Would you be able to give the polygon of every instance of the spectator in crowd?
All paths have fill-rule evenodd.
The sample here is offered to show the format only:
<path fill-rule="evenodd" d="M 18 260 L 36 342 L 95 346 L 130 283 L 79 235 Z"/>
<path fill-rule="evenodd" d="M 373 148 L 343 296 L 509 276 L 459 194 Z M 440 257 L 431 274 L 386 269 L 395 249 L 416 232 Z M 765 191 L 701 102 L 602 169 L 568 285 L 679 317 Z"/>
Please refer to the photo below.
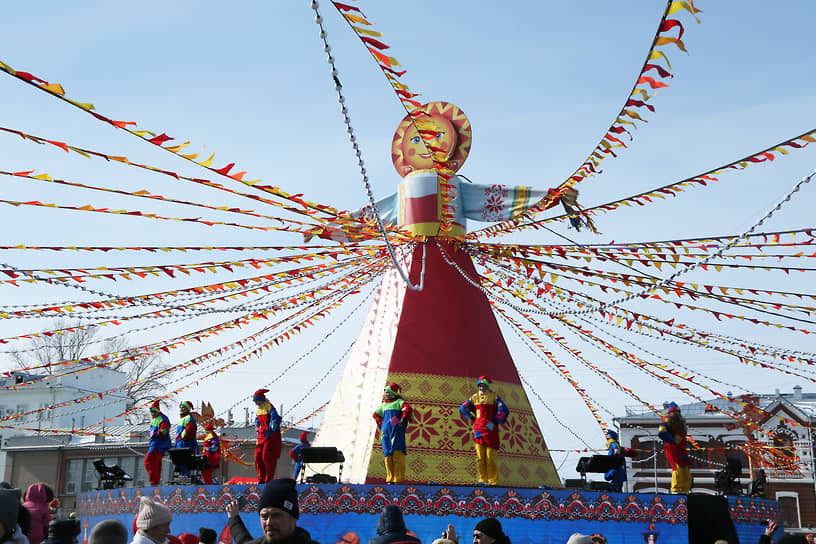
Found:
<path fill-rule="evenodd" d="M 239 514 L 241 506 L 238 501 L 234 500 L 227 504 L 225 510 L 228 515 L 228 524 L 231 536 L 234 544 L 317 544 L 306 530 L 296 525 L 299 515 L 298 496 L 294 480 L 290 478 L 272 480 L 265 485 L 261 493 L 258 503 L 258 511 L 261 527 L 264 532 L 264 536 L 253 539 L 247 530 Z"/>
<path fill-rule="evenodd" d="M 8 487 L 10 488 L 0 487 L 0 544 L 4 543 L 17 544 L 28 544 L 28 541 L 17 523 L 20 508 L 21 490 Z"/>
<path fill-rule="evenodd" d="M 455 528 L 452 524 L 448 524 L 447 528 L 442 533 L 441 537 L 434 540 L 432 544 L 458 544 L 459 542 L 460 536 L 456 534 Z"/>
<path fill-rule="evenodd" d="M 140 504 L 138 513 L 135 522 L 137 530 L 133 537 L 132 544 L 163 544 L 168 541 L 168 537 L 170 534 L 170 525 L 172 521 L 172 516 L 168 507 L 162 504 L 154 502 L 147 497 L 143 496 L 140 499 Z"/>
<path fill-rule="evenodd" d="M 79 520 L 74 518 L 60 520 L 54 520 L 49 523 L 48 532 L 46 537 L 41 544 L 77 544 L 77 538 L 81 531 L 81 525 Z"/>
<path fill-rule="evenodd" d="M 779 527 L 778 523 L 774 520 L 770 520 L 767 525 L 763 535 L 760 536 L 758 544 L 773 544 L 772 535 L 776 532 Z M 807 544 L 807 539 L 805 535 L 783 534 L 776 542 L 776 544 Z"/>
<path fill-rule="evenodd" d="M 216 544 L 218 535 L 217 535 L 216 531 L 210 528 L 200 527 L 198 532 L 199 536 L 199 540 L 201 544 Z"/>
<path fill-rule="evenodd" d="M 473 532 L 473 544 L 511 544 L 508 536 L 504 534 L 501 524 L 496 518 L 487 517 L 478 522 Z"/>
<path fill-rule="evenodd" d="M 26 539 L 27 541 L 31 525 L 31 516 L 27 509 L 21 505 L 21 493 L 19 489 L 15 489 L 18 495 L 18 501 L 19 505 L 17 517 L 17 523 Z M 5 481 L 0 481 L 0 489 L 5 489 L 9 490 L 14 489 L 11 484 Z"/>
<path fill-rule="evenodd" d="M 88 544 L 127 544 L 128 540 L 128 533 L 127 529 L 123 523 L 116 519 L 106 519 L 96 524 L 91 530 L 88 540 Z"/>
<path fill-rule="evenodd" d="M 591 536 L 580 533 L 573 533 L 567 541 L 567 544 L 594 544 Z"/>
<path fill-rule="evenodd" d="M 42 543 L 50 526 L 51 516 L 48 505 L 48 489 L 44 483 L 34 483 L 29 486 L 25 494 L 23 505 L 28 511 L 31 517 L 31 526 L 28 535 L 29 542 L 36 544 Z"/>
<path fill-rule="evenodd" d="M 411 544 L 420 543 L 419 539 L 409 533 L 405 524 L 402 512 L 398 505 L 386 505 L 382 510 L 379 517 L 376 530 L 377 536 L 369 540 L 369 544 L 385 544 L 406 543 Z"/>
<path fill-rule="evenodd" d="M 183 544 L 199 544 L 198 536 L 191 533 L 183 533 L 178 536 L 179 541 Z"/>

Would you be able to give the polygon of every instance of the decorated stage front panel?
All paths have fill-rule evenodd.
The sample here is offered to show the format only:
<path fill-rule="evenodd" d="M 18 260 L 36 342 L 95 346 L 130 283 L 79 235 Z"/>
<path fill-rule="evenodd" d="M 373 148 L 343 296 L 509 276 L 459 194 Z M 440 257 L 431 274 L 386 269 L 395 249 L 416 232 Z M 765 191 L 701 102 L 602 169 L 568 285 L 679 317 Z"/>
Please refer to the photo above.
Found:
<path fill-rule="evenodd" d="M 473 485 L 477 479 L 472 424 L 460 415 L 459 406 L 474 393 L 473 382 L 471 378 L 407 373 L 390 373 L 387 380 L 402 384 L 403 396 L 414 409 L 413 420 L 406 429 L 408 454 L 406 458 L 406 481 L 419 484 L 440 483 L 451 485 Z M 537 487 L 543 484 L 553 487 L 560 487 L 559 479 L 522 385 L 496 381 L 492 387 L 510 408 L 510 416 L 506 423 L 500 426 L 499 485 L 511 487 Z M 386 480 L 380 441 L 375 440 L 368 470 L 369 482 L 381 483 Z"/>
<path fill-rule="evenodd" d="M 657 544 L 684 543 L 688 541 L 686 497 L 682 495 L 620 494 L 548 490 L 435 486 L 367 485 L 298 485 L 301 516 L 297 524 L 308 530 L 313 538 L 323 544 L 364 544 L 375 536 L 379 512 L 386 504 L 398 504 L 403 510 L 407 527 L 426 543 L 432 542 L 449 523 L 453 523 L 464 542 L 468 542 L 476 523 L 484 517 L 497 517 L 513 544 L 563 544 L 573 532 L 602 535 L 608 544 L 640 544 L 648 542 L 651 534 Z M 98 491 L 80 494 L 77 501 L 77 513 L 83 524 L 82 540 L 86 541 L 91 527 L 103 519 L 118 518 L 130 529 L 137 510 L 140 496 L 146 495 L 169 506 L 173 513 L 172 534 L 190 533 L 197 534 L 199 527 L 209 527 L 219 533 L 219 543 L 232 544 L 223 507 L 237 496 L 247 497 L 247 504 L 240 514 L 252 536 L 262 536 L 256 510 L 260 489 L 254 485 L 244 486 L 188 486 Z M 761 499 L 729 497 L 729 506 L 741 543 L 755 543 L 763 530 L 762 521 L 778 517 L 778 503 Z"/>

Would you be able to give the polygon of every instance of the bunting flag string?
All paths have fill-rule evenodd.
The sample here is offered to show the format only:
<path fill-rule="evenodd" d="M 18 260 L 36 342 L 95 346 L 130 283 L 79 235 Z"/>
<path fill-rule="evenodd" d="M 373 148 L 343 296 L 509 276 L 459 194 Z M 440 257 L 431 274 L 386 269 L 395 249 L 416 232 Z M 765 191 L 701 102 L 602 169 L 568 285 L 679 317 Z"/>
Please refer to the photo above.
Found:
<path fill-rule="evenodd" d="M 338 252 L 314 252 L 288 256 L 260 259 L 253 258 L 231 261 L 189 263 L 183 264 L 168 264 L 141 266 L 46 269 L 21 269 L 11 270 L 0 267 L 0 273 L 12 279 L 0 282 L 18 286 L 20 281 L 34 283 L 39 280 L 32 278 L 20 278 L 25 274 L 48 274 L 53 280 L 82 282 L 90 279 L 105 279 L 113 281 L 118 279 L 133 280 L 164 276 L 174 278 L 178 275 L 190 276 L 194 274 L 218 273 L 222 271 L 235 272 L 234 269 L 271 267 L 277 264 L 292 263 L 299 264 L 303 261 L 330 259 L 337 261 Z M 329 265 L 322 264 L 304 269 L 297 269 L 276 273 L 280 276 L 292 276 L 305 270 L 325 268 Z M 373 251 L 350 251 L 346 254 L 364 255 L 376 253 Z M 260 277 L 237 280 L 244 282 L 260 281 Z M 164 292 L 169 295 L 178 291 Z M 359 262 L 359 258 L 348 262 Z M 270 279 L 266 275 L 261 278 Z"/>
<path fill-rule="evenodd" d="M 716 397 L 744 407 L 749 405 L 744 400 L 721 393 L 695 379 L 687 374 L 668 368 L 663 365 L 651 363 L 602 340 L 590 331 L 573 323 L 564 316 L 559 316 L 558 320 L 578 334 L 622 360 L 671 386 L 699 402 L 705 403 L 704 399 L 678 383 L 663 377 L 649 367 L 654 367 L 674 377 L 704 389 Z M 754 422 L 743 417 L 739 414 L 722 408 L 720 412 L 742 425 L 748 427 L 754 431 L 759 432 L 775 440 L 788 441 L 769 430 L 764 429 Z M 780 415 L 766 412 L 754 404 L 751 408 L 768 417 L 774 418 L 793 426 L 806 426 Z"/>
<path fill-rule="evenodd" d="M 785 148 L 803 149 L 816 141 L 816 128 L 750 155 L 713 169 L 669 184 L 603 204 L 584 208 L 581 213 L 588 217 L 616 210 L 623 206 L 630 207 L 634 205 L 643 206 L 660 200 L 664 200 L 669 196 L 675 196 L 689 188 L 704 187 L 719 180 L 717 176 L 729 170 L 744 170 L 750 165 L 773 161 L 780 156 L 787 155 L 791 152 Z M 482 236 L 488 238 L 507 233 L 510 228 L 524 230 L 532 229 L 537 230 L 542 224 L 569 219 L 568 213 L 538 220 L 522 223 L 522 215 L 507 221 L 469 233 L 466 237 L 467 240 L 475 240 Z M 528 210 L 526 219 L 532 218 Z"/>
<path fill-rule="evenodd" d="M 686 2 L 668 0 L 645 61 L 633 87 L 611 126 L 606 130 L 600 141 L 577 170 L 558 186 L 556 194 L 550 194 L 535 205 L 518 216 L 493 226 L 471 232 L 465 238 L 472 241 L 482 236 L 495 236 L 517 228 L 525 221 L 531 220 L 535 215 L 549 208 L 559 196 L 558 192 L 573 186 L 586 179 L 602 172 L 600 166 L 603 160 L 610 156 L 617 157 L 614 148 L 629 148 L 621 139 L 623 132 L 628 136 L 630 142 L 635 139 L 631 130 L 637 128 L 637 121 L 644 123 L 649 122 L 640 115 L 645 115 L 643 108 L 654 114 L 655 108 L 647 102 L 656 95 L 658 89 L 670 87 L 666 80 L 673 77 L 669 60 L 662 47 L 672 45 L 687 53 L 684 43 L 680 39 L 669 35 L 676 27 L 681 37 L 684 30 L 681 22 L 667 17 L 684 9 L 690 12 L 699 24 L 696 14 L 702 12 L 694 7 L 693 1 Z M 590 229 L 594 231 L 589 218 L 588 210 L 578 209 L 572 217 L 583 216 Z M 666 62 L 664 68 L 659 62 Z"/>
<path fill-rule="evenodd" d="M 250 314 L 169 340 L 128 349 L 126 352 L 138 351 L 131 359 L 163 351 L 169 353 L 170 349 L 179 347 L 193 340 L 197 340 L 230 328 L 246 325 L 251 321 L 261 319 L 267 320 L 271 316 L 283 310 L 289 310 L 308 304 L 313 304 L 337 295 L 340 286 L 346 291 L 356 292 L 362 283 L 368 283 L 374 277 L 382 273 L 383 268 L 382 264 L 374 263 L 375 268 L 371 271 L 355 271 L 317 289 L 298 294 L 290 295 L 280 300 L 271 302 L 269 309 L 255 310 Z M 97 366 L 108 366 L 113 363 L 121 361 L 123 356 L 116 352 L 94 356 L 88 356 L 72 360 L 32 365 L 21 370 L 30 370 L 76 364 L 93 364 Z M 24 382 L 0 388 L 0 390 L 22 387 L 40 381 L 36 380 L 32 382 Z M 25 339 L 37 336 L 48 336 L 63 331 L 51 331 L 26 335 Z M 320 291 L 328 291 L 327 295 L 317 296 Z M 55 374 L 44 379 L 51 379 L 63 375 Z M 69 328 L 72 333 L 80 327 Z M 232 311 L 238 311 L 242 308 L 236 308 Z M 10 377 L 10 372 L 3 373 Z"/>
<path fill-rule="evenodd" d="M 259 347 L 252 348 L 248 353 L 215 370 L 202 377 L 194 379 L 191 383 L 176 389 L 158 398 L 166 399 L 194 386 L 203 380 L 225 371 L 233 366 L 243 363 L 267 350 L 288 340 L 302 330 L 312 326 L 321 319 L 329 315 L 333 310 L 342 305 L 343 294 L 339 294 L 335 300 L 330 300 L 328 305 L 324 308 L 319 308 L 313 313 L 290 327 L 282 333 L 265 342 L 255 339 L 304 314 L 308 308 L 304 308 L 295 313 L 251 336 L 225 345 L 197 357 L 170 367 L 156 371 L 145 377 L 128 382 L 122 386 L 98 392 L 30 411 L 13 414 L 0 418 L 0 422 L 12 420 L 49 410 L 85 402 L 97 398 L 101 400 L 106 396 L 114 393 L 122 388 L 153 380 L 173 372 L 196 366 L 208 359 L 220 356 L 230 351 L 236 347 L 242 347 L 245 342 L 250 341 L 260 343 Z M 153 398 L 139 405 L 98 423 L 109 423 L 142 408 L 153 402 Z"/>
<path fill-rule="evenodd" d="M 553 270 L 563 272 L 557 277 L 578 282 L 582 285 L 598 287 L 605 292 L 609 290 L 631 294 L 628 290 L 615 288 L 613 284 L 620 283 L 628 287 L 634 285 L 647 288 L 658 283 L 658 279 L 652 276 L 607 272 L 602 270 L 562 265 L 552 262 L 510 257 L 503 257 L 502 261 L 509 261 L 512 269 L 527 276 L 534 284 L 544 283 L 533 279 L 532 275 L 536 270 L 542 280 L 547 273 L 553 276 Z M 760 292 L 751 288 L 682 282 L 674 282 L 658 288 L 666 295 L 687 296 L 695 300 L 702 298 L 714 300 L 743 307 L 757 307 L 763 310 L 787 310 L 808 315 L 816 313 L 816 307 L 743 297 L 745 290 L 759 296 Z M 764 290 L 761 292 L 773 296 L 816 300 L 816 295 L 793 292 Z M 810 269 L 792 269 L 781 267 L 761 267 L 749 268 L 769 270 L 775 269 L 803 271 Z M 606 280 L 608 284 L 577 277 Z M 495 260 L 491 261 L 500 266 L 499 261 Z"/>
<path fill-rule="evenodd" d="M 675 306 L 677 308 L 683 308 L 700 311 L 709 314 L 719 321 L 723 318 L 746 321 L 754 324 L 774 327 L 809 334 L 816 332 L 808 329 L 800 328 L 775 322 L 763 321 L 750 317 L 722 311 L 718 311 L 708 308 L 664 299 L 659 295 L 653 293 L 647 297 L 653 301 L 658 301 Z M 559 275 L 550 272 L 551 282 L 544 282 L 531 277 L 525 278 L 532 283 L 527 289 L 528 296 L 536 298 L 546 294 L 552 297 L 564 292 L 576 295 L 575 292 L 556 288 L 555 283 L 559 278 L 572 279 L 567 276 Z M 621 288 L 606 286 L 599 286 L 605 291 L 610 291 L 628 296 L 636 292 Z M 580 283 L 591 285 L 595 283 L 581 279 L 574 279 Z M 577 301 L 578 307 L 587 307 L 586 301 Z M 510 283 L 516 283 L 517 287 L 522 286 L 522 281 L 511 280 Z M 801 319 L 791 316 L 784 316 L 788 319 L 795 320 Z M 624 280 L 624 284 L 632 284 L 632 280 Z M 646 282 L 642 284 L 650 286 L 651 282 Z M 544 283 L 544 288 L 537 284 Z M 532 299 L 525 299 L 529 304 Z M 600 303 L 596 298 L 591 300 Z M 707 293 L 699 293 L 708 297 Z M 718 298 L 712 294 L 710 298 Z M 519 294 L 523 300 L 524 295 Z M 669 289 L 669 293 L 675 292 Z M 571 302 L 577 302 L 571 298 Z M 768 311 L 760 309 L 756 311 Z M 722 299 L 727 303 L 727 299 Z"/>
<path fill-rule="evenodd" d="M 161 195 L 151 193 L 145 190 L 133 191 L 128 191 L 84 184 L 54 178 L 47 173 L 34 176 L 34 170 L 23 172 L 9 172 L 0 170 L 0 174 L 7 176 L 56 184 L 96 191 L 112 193 L 137 198 L 143 198 L 158 201 L 208 209 L 210 210 L 241 214 L 253 217 L 275 221 L 285 224 L 289 224 L 299 227 L 304 227 L 314 228 L 314 224 L 290 219 L 260 214 L 253 211 L 223 206 L 222 207 L 165 197 Z"/>
<path fill-rule="evenodd" d="M 423 120 L 422 104 L 415 99 L 419 94 L 413 93 L 401 79 L 407 71 L 394 69 L 401 66 L 397 59 L 381 52 L 391 47 L 373 38 L 382 38 L 382 33 L 366 28 L 373 25 L 359 8 L 338 2 L 332 1 L 334 6 L 363 44 L 385 77 L 410 119 L 432 159 L 433 166 L 437 173 L 439 188 L 441 225 L 438 235 L 445 236 L 451 231 L 456 215 L 454 202 L 456 198 L 456 186 L 448 181 L 456 174 L 449 166 L 445 151 L 436 145 L 436 130 Z"/>
<path fill-rule="evenodd" d="M 329 214 L 338 222 L 344 222 L 348 217 L 348 212 L 340 212 L 328 206 L 303 199 L 301 194 L 289 194 L 273 186 L 263 184 L 261 179 L 250 181 L 244 180 L 245 171 L 230 174 L 235 165 L 234 161 L 221 168 L 212 167 L 215 155 L 214 151 L 206 160 L 196 161 L 201 153 L 185 154 L 180 152 L 189 145 L 189 141 L 180 144 L 164 145 L 176 139 L 163 132 L 159 134 L 149 130 L 137 130 L 137 123 L 130 121 L 116 121 L 95 111 L 95 106 L 91 103 L 81 103 L 67 97 L 64 88 L 58 83 L 48 83 L 44 80 L 27 72 L 14 70 L 11 66 L 0 61 L 0 70 L 11 76 L 76 107 L 101 121 L 126 132 L 175 155 L 200 166 L 212 172 L 259 191 L 266 192 L 291 201 L 303 208 L 308 208 Z M 71 147 L 61 142 L 46 141 L 65 150 L 66 147 L 80 154 L 94 155 L 79 147 Z M 119 161 L 120 157 L 103 156 L 109 160 Z M 22 135 L 25 140 L 28 135 L 11 130 L 9 131 Z"/>
<path fill-rule="evenodd" d="M 335 272 L 347 267 L 362 264 L 371 264 L 368 258 L 355 258 L 330 265 L 321 264 L 303 268 L 228 281 L 207 285 L 144 295 L 129 296 L 94 302 L 67 302 L 39 307 L 30 307 L 23 311 L 0 311 L 0 318 L 17 318 L 43 314 L 48 316 L 57 315 L 78 316 L 77 309 L 95 312 L 99 310 L 129 308 L 134 305 L 160 306 L 162 310 L 134 316 L 116 316 L 107 318 L 113 320 L 126 320 L 141 317 L 169 315 L 170 310 L 188 311 L 215 302 L 233 300 L 239 295 L 245 296 L 270 292 L 271 288 L 286 288 L 295 283 L 305 283 Z M 221 296 L 196 301 L 186 306 L 167 307 L 165 298 L 174 298 L 180 300 L 202 296 L 209 296 L 216 293 Z M 236 311 L 235 307 L 231 309 L 197 309 L 195 315 Z"/>
<path fill-rule="evenodd" d="M 202 381 L 224 372 L 235 366 L 245 363 L 253 357 L 258 357 L 266 350 L 273 349 L 281 343 L 289 340 L 303 329 L 312 326 L 318 321 L 328 316 L 333 311 L 342 305 L 343 297 L 339 296 L 337 300 L 332 301 L 325 308 L 321 308 L 280 334 L 268 341 L 259 340 L 259 345 L 247 353 L 223 366 L 196 379 L 189 384 L 172 391 L 161 398 L 169 398 L 185 390 L 198 385 Z M 139 409 L 144 408 L 153 401 L 149 400 L 124 412 L 102 421 L 102 423 L 112 422 Z M 196 358 L 191 361 L 202 360 L 207 357 L 224 352 L 226 347 L 223 347 Z M 271 330 L 274 326 L 270 326 L 254 336 L 258 336 L 262 333 Z M 287 317 L 284 321 L 294 320 L 295 315 Z M 228 346 L 241 345 L 238 341 Z"/>
<path fill-rule="evenodd" d="M 754 233 L 745 236 L 745 242 L 740 242 L 738 237 L 733 235 L 713 237 L 677 239 L 659 241 L 573 245 L 557 244 L 514 244 L 468 243 L 468 247 L 477 248 L 497 255 L 508 254 L 516 254 L 527 257 L 531 255 L 546 256 L 564 256 L 570 253 L 577 253 L 587 256 L 595 255 L 601 257 L 603 251 L 622 251 L 641 249 L 674 254 L 680 252 L 689 253 L 691 248 L 703 251 L 716 250 L 727 243 L 732 249 L 747 248 L 762 251 L 769 247 L 795 247 L 813 245 L 816 241 L 816 229 L 805 228 L 801 229 L 770 232 Z M 806 240 L 797 240 L 797 236 L 807 236 Z M 791 242 L 782 242 L 782 237 L 790 238 Z"/>
<path fill-rule="evenodd" d="M 185 180 L 267 204 L 298 214 L 302 214 L 322 223 L 334 222 L 336 229 L 349 232 L 366 239 L 376 239 L 379 233 L 368 225 L 359 221 L 347 211 L 340 211 L 327 206 L 302 206 L 300 195 L 292 195 L 274 187 L 260 186 L 264 191 L 289 201 L 298 206 L 264 198 L 258 195 L 233 190 L 210 180 L 185 176 L 153 166 L 136 163 L 124 156 L 116 156 L 73 146 L 60 142 L 37 137 L 24 132 L 0 126 L 0 130 L 21 136 L 25 140 L 41 144 L 50 144 L 66 151 L 73 151 L 87 158 L 94 156 L 125 165 L 169 176 L 178 181 Z M 157 195 L 148 195 L 143 191 L 135 193 L 95 187 L 53 179 L 47 173 L 36 176 L 28 176 L 32 179 L 134 196 L 143 196 L 154 199 L 177 202 Z M 201 204 L 178 201 L 187 204 L 206 207 L 216 210 L 247 214 L 269 219 L 280 220 L 280 218 L 257 214 L 251 211 L 225 207 L 212 207 Z M 0 172 L 9 175 L 32 174 L 33 170 L 29 172 L 20 172 L 16 173 Z M 400 237 L 405 238 L 398 229 L 393 232 Z M 328 215 L 328 217 L 317 216 L 318 211 Z"/>
<path fill-rule="evenodd" d="M 750 351 L 750 355 L 745 353 L 740 353 L 734 350 L 711 345 L 711 341 L 719 338 L 715 333 L 706 333 L 704 338 L 689 337 L 690 328 L 683 324 L 675 323 L 675 317 L 670 321 L 661 321 L 642 313 L 634 313 L 619 307 L 619 310 L 631 315 L 631 317 L 617 317 L 617 323 L 612 323 L 615 315 L 615 310 L 607 310 L 605 315 L 611 325 L 631 330 L 633 324 L 637 325 L 637 331 L 643 334 L 642 328 L 659 333 L 659 339 L 665 340 L 664 334 L 668 334 L 692 343 L 704 348 L 713 349 L 735 357 L 745 364 L 775 369 L 781 372 L 801 377 L 813 381 L 813 379 L 802 375 L 800 371 L 792 371 L 756 359 L 757 351 L 761 353 L 765 351 L 760 346 L 750 346 L 750 342 L 740 340 L 740 345 L 746 350 Z M 483 276 L 484 281 L 488 281 L 498 289 L 509 292 L 526 303 L 531 305 L 535 304 L 519 290 L 511 291 L 498 282 L 493 280 L 489 276 Z M 781 353 L 773 355 L 788 361 L 799 361 L 810 365 L 814 365 L 814 354 L 808 354 L 808 359 L 798 357 L 790 353 Z M 645 319 L 660 322 L 673 330 L 657 328 L 641 323 Z M 580 296 L 588 299 L 592 302 L 599 302 L 582 294 Z M 567 291 L 572 296 L 579 296 L 575 292 Z M 508 287 L 513 284 L 512 280 L 507 282 Z M 529 317 L 528 311 L 524 316 Z M 725 340 L 728 343 L 736 343 Z"/>

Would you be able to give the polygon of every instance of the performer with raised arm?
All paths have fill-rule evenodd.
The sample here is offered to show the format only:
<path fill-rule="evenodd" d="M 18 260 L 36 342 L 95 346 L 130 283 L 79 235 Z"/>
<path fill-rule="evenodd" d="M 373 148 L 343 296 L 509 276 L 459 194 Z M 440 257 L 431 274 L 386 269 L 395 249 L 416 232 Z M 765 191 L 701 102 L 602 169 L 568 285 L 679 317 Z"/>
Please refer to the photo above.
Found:
<path fill-rule="evenodd" d="M 474 394 L 460 406 L 460 412 L 465 419 L 473 420 L 473 434 L 477 459 L 477 485 L 498 485 L 498 476 L 497 453 L 500 446 L 498 426 L 506 421 L 509 414 L 507 406 L 498 395 L 490 390 L 490 384 L 486 376 L 480 376 L 477 381 L 478 391 Z"/>
<path fill-rule="evenodd" d="M 256 405 L 256 414 L 257 442 L 255 450 L 255 464 L 258 477 L 258 483 L 265 483 L 274 479 L 276 466 L 281 453 L 282 445 L 280 426 L 282 418 L 265 395 L 270 390 L 266 389 L 259 389 L 253 395 L 253 401 Z"/>
<path fill-rule="evenodd" d="M 160 400 L 156 400 L 150 405 L 151 422 L 149 436 L 148 449 L 144 461 L 144 466 L 148 475 L 150 485 L 159 485 L 160 483 L 163 456 L 171 448 L 170 427 L 170 422 L 168 417 L 160 411 Z"/>
<path fill-rule="evenodd" d="M 688 493 L 691 487 L 690 460 L 687 450 L 687 429 L 686 422 L 681 413 L 679 406 L 672 401 L 668 407 L 668 412 L 662 419 L 657 435 L 664 441 L 665 454 L 672 468 L 672 474 L 671 493 Z"/>
<path fill-rule="evenodd" d="M 220 466 L 221 455 L 220 450 L 220 441 L 214 430 L 214 426 L 212 422 L 207 422 L 204 427 L 206 432 L 204 442 L 204 454 L 209 462 L 209 467 L 201 472 L 202 478 L 204 484 L 212 485 L 214 483 L 212 477 L 214 470 Z"/>
<path fill-rule="evenodd" d="M 386 471 L 386 483 L 401 483 L 405 477 L 405 457 L 407 453 L 405 434 L 406 428 L 411 419 L 413 411 L 411 407 L 400 395 L 401 387 L 395 383 L 389 383 L 384 390 L 383 402 L 372 415 L 380 428 L 382 449 Z"/>

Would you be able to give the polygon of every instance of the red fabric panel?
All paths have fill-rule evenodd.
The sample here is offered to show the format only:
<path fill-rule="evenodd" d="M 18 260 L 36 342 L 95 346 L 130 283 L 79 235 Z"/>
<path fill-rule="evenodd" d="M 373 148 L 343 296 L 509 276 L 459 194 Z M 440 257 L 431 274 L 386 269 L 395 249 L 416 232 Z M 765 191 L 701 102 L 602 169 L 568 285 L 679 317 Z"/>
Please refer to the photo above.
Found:
<path fill-rule="evenodd" d="M 404 224 L 409 225 L 421 223 L 431 223 L 440 221 L 439 195 L 437 193 L 423 197 L 404 198 Z"/>
<path fill-rule="evenodd" d="M 476 287 L 465 280 L 459 272 L 445 261 L 437 245 L 443 247 L 448 259 L 455 261 L 470 278 L 475 279 L 476 273 L 470 257 L 464 251 L 456 251 L 449 245 L 437 240 L 423 244 L 427 251 L 423 291 L 406 290 L 389 371 L 449 376 L 473 377 L 474 385 L 478 376 L 485 375 L 491 379 L 520 385 L 520 380 L 494 315 L 485 295 Z M 413 285 L 419 281 L 422 258 L 422 245 L 417 245 L 412 258 L 410 277 Z"/>

